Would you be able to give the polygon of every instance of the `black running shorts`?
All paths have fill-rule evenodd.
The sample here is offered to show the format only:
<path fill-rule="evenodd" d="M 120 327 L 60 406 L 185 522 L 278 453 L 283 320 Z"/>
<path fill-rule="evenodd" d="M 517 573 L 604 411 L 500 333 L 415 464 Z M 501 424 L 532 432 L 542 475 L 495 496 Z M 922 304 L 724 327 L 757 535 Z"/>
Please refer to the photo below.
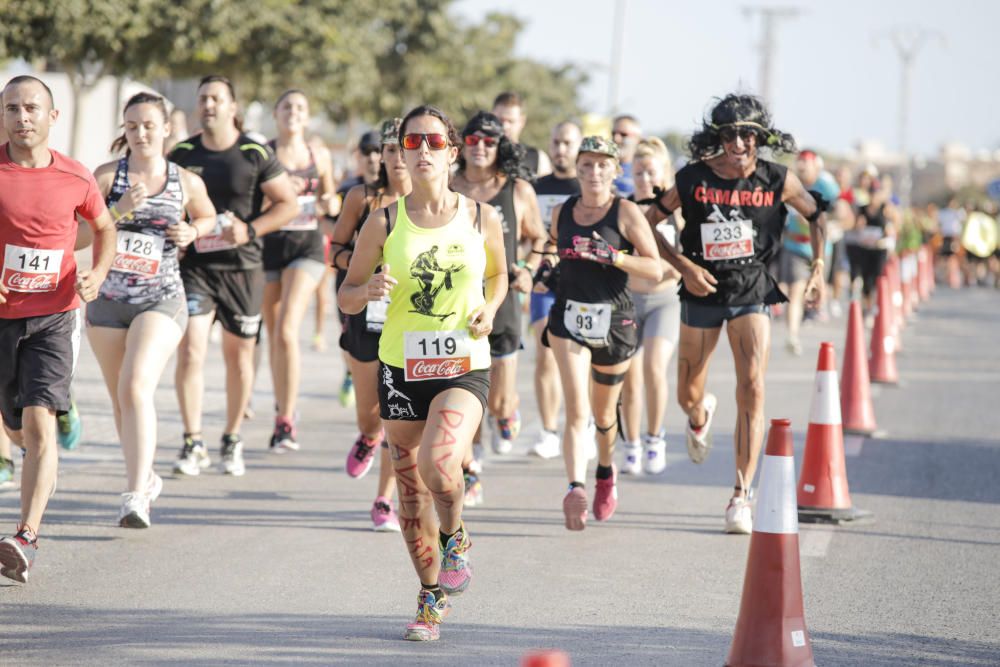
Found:
<path fill-rule="evenodd" d="M 445 390 L 459 388 L 467 390 L 479 400 L 485 413 L 489 388 L 489 369 L 474 370 L 457 377 L 444 380 L 425 380 L 413 382 L 406 382 L 404 369 L 380 363 L 378 392 L 379 390 L 380 415 L 383 420 L 425 421 L 429 413 L 430 405 L 434 398 Z"/>
<path fill-rule="evenodd" d="M 195 265 L 182 266 L 182 277 L 187 298 L 188 313 L 191 317 L 209 314 L 215 311 L 217 319 L 221 322 L 223 329 L 241 338 L 256 338 L 260 329 L 264 284 L 264 275 L 261 269 L 223 271 Z"/>
<path fill-rule="evenodd" d="M 79 348 L 80 336 L 80 314 L 78 308 L 57 314 L 16 319 L 0 319 L 0 412 L 6 425 L 12 430 L 21 431 L 23 409 L 29 407 L 48 407 L 61 415 L 70 409 L 70 386 Z"/>

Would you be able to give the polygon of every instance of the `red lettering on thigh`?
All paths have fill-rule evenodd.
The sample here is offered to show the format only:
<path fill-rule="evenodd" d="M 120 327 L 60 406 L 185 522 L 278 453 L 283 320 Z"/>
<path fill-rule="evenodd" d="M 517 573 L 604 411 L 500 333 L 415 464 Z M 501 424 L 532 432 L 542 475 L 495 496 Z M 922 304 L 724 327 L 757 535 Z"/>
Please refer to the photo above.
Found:
<path fill-rule="evenodd" d="M 461 412 L 449 409 L 441 409 L 439 412 L 444 422 L 451 428 L 456 428 L 462 424 L 464 420 L 464 417 Z"/>
<path fill-rule="evenodd" d="M 417 486 L 416 471 L 417 465 L 415 464 L 405 468 L 395 470 L 397 483 L 400 487 L 399 492 L 400 496 L 414 496 L 419 494 Z"/>
<path fill-rule="evenodd" d="M 422 530 L 422 523 L 420 517 L 412 518 L 401 517 L 401 528 L 404 532 L 410 530 Z"/>

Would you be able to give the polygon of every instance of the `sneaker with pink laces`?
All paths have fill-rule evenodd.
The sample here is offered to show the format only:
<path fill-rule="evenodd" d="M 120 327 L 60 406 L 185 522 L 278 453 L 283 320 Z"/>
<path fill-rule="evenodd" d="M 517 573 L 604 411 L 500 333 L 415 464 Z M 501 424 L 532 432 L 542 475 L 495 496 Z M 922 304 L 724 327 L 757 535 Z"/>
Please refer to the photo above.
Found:
<path fill-rule="evenodd" d="M 377 438 L 372 439 L 367 437 L 363 434 L 359 434 L 347 457 L 345 467 L 348 475 L 353 478 L 358 479 L 364 477 L 372 467 L 374 460 L 374 452 L 384 438 L 384 434 L 380 434 Z"/>
<path fill-rule="evenodd" d="M 616 466 L 612 463 L 612 477 L 605 479 L 597 479 L 593 508 L 595 519 L 599 521 L 604 521 L 612 517 L 617 507 L 617 488 L 616 484 L 618 471 Z"/>
<path fill-rule="evenodd" d="M 581 487 L 572 487 L 567 493 L 563 501 L 563 508 L 565 519 L 565 525 L 568 530 L 580 531 L 585 529 L 588 515 L 588 504 L 585 490 Z"/>
<path fill-rule="evenodd" d="M 447 544 L 440 548 L 441 566 L 439 577 L 439 586 L 449 595 L 458 595 L 465 591 L 471 582 L 473 574 L 467 551 L 471 548 L 472 544 L 462 521 L 457 532 L 448 539 Z"/>
<path fill-rule="evenodd" d="M 377 532 L 401 532 L 400 524 L 396 513 L 389 498 L 380 496 L 375 499 L 370 514 L 373 525 L 373 530 Z"/>

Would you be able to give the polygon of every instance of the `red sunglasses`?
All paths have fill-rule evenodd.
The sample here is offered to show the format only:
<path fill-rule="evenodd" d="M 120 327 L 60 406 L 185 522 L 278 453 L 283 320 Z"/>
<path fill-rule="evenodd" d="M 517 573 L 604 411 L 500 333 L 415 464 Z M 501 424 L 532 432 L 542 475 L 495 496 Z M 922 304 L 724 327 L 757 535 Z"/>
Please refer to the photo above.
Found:
<path fill-rule="evenodd" d="M 403 135 L 401 144 L 404 149 L 409 150 L 415 150 L 419 148 L 422 143 L 426 141 L 428 148 L 434 151 L 442 150 L 448 147 L 448 139 L 446 135 L 435 133 L 426 134 L 416 133 Z"/>
<path fill-rule="evenodd" d="M 487 147 L 492 147 L 498 144 L 499 140 L 500 139 L 493 137 L 472 134 L 464 137 L 464 143 L 468 146 L 472 147 L 477 145 L 481 142 Z"/>

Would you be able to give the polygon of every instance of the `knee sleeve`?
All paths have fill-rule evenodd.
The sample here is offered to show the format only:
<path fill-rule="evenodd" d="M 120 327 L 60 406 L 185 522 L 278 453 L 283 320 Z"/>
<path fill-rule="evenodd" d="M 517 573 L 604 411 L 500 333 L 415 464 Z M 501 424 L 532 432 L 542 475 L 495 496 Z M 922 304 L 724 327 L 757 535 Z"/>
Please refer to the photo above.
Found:
<path fill-rule="evenodd" d="M 596 383 L 608 386 L 612 386 L 620 384 L 625 380 L 625 373 L 610 374 L 602 372 L 592 368 L 592 378 Z"/>

